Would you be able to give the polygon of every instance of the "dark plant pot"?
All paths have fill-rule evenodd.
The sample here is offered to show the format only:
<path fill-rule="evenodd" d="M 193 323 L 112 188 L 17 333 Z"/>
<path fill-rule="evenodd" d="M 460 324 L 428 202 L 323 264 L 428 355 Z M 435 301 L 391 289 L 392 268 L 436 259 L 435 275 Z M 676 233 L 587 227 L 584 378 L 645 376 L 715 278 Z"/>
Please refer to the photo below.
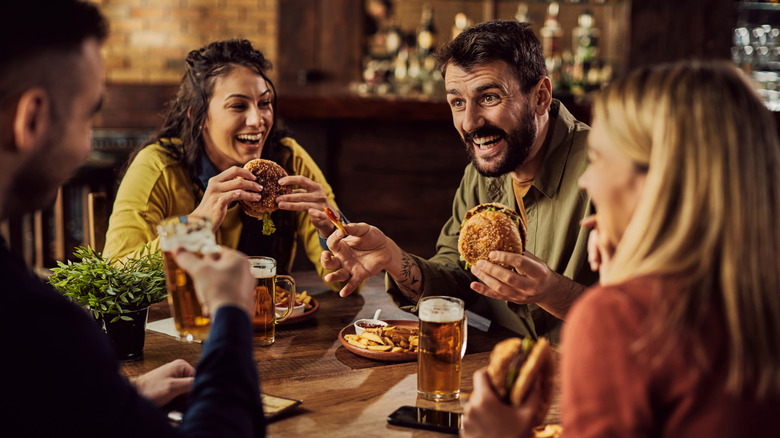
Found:
<path fill-rule="evenodd" d="M 139 310 L 127 312 L 122 315 L 132 317 L 132 321 L 128 321 L 120 319 L 114 322 L 110 322 L 117 315 L 107 315 L 99 320 L 103 330 L 108 336 L 116 354 L 117 359 L 124 362 L 139 360 L 143 358 L 143 350 L 145 338 L 145 333 L 149 307 Z"/>

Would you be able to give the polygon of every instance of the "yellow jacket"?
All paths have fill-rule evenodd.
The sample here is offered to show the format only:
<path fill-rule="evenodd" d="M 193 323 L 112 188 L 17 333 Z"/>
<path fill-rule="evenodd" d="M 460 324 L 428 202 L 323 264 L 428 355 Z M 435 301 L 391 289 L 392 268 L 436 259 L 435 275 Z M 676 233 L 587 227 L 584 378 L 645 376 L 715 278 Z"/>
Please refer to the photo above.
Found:
<path fill-rule="evenodd" d="M 165 147 L 155 143 L 142 149 L 131 163 L 119 187 L 110 219 L 104 252 L 108 256 L 119 258 L 127 256 L 137 256 L 143 245 L 150 243 L 152 250 L 160 249 L 157 225 L 167 217 L 192 214 L 203 193 L 196 194 L 192 181 L 184 164 L 175 159 Z M 269 254 L 277 259 L 280 272 L 289 271 L 295 255 L 298 239 L 302 240 L 307 255 L 322 278 L 327 272 L 320 264 L 321 248 L 317 231 L 311 222 L 306 212 L 283 212 L 292 216 L 291 236 L 285 236 L 292 247 L 284 255 Z M 331 205 L 337 208 L 333 192 L 322 172 L 307 152 L 293 139 L 288 137 L 281 140 L 282 150 L 280 164 L 292 175 L 306 176 L 322 186 Z M 224 220 L 216 234 L 217 243 L 233 248 L 237 247 L 242 228 L 239 212 L 240 208 L 236 205 L 228 209 Z M 327 283 L 332 290 L 339 290 L 343 283 Z M 173 139 L 173 143 L 180 143 L 179 139 Z M 270 255 L 266 254 L 248 254 L 253 255 Z"/>

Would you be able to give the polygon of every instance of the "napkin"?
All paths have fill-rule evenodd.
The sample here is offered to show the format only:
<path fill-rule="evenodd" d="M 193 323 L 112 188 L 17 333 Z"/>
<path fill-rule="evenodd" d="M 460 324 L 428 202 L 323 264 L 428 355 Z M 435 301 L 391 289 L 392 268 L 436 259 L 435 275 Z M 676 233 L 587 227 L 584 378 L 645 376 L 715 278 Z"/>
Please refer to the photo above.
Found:
<path fill-rule="evenodd" d="M 179 336 L 174 324 L 173 316 L 168 318 L 148 323 L 147 324 L 147 329 L 161 333 L 178 338 Z"/>

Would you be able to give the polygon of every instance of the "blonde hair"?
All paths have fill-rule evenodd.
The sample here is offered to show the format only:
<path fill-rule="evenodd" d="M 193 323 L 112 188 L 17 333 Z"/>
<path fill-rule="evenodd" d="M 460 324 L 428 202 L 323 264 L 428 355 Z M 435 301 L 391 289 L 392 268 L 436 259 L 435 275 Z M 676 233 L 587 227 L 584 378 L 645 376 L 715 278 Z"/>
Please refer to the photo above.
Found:
<path fill-rule="evenodd" d="M 731 394 L 750 393 L 762 397 L 768 394 L 780 394 L 780 200 L 780 143 L 773 118 L 741 72 L 729 63 L 688 61 L 641 69 L 612 84 L 594 102 L 594 120 L 604 126 L 620 148 L 641 167 L 648 169 L 645 188 L 634 214 L 616 249 L 611 267 L 601 277 L 602 284 L 614 284 L 645 275 L 674 276 L 683 280 L 683 293 L 661 297 L 659 322 L 649 330 L 648 338 L 674 340 L 682 329 L 697 334 L 695 341 L 701 350 L 701 324 L 706 313 L 713 310 L 724 317 L 728 335 L 728 373 L 726 388 Z"/>

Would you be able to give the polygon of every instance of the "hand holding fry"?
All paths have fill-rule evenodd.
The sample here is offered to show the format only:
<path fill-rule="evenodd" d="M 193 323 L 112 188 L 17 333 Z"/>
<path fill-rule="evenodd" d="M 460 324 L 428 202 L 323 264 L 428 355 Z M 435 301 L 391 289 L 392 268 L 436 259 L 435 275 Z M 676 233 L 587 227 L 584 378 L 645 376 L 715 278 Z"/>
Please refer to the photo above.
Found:
<path fill-rule="evenodd" d="M 400 254 L 400 249 L 377 228 L 364 223 L 351 223 L 346 226 L 349 230 L 350 236 L 345 236 L 341 233 L 332 233 L 326 242 L 331 251 L 323 251 L 321 255 L 321 265 L 326 269 L 334 271 L 328 274 L 323 278 L 328 282 L 347 282 L 340 292 L 340 296 L 345 297 L 352 293 L 369 277 L 378 273 L 387 267 L 395 254 Z M 398 260 L 401 256 L 395 255 Z"/>
<path fill-rule="evenodd" d="M 340 219 L 331 208 L 327 207 L 324 210 L 329 220 L 340 230 L 341 230 L 345 237 L 349 234 L 344 227 Z"/>

